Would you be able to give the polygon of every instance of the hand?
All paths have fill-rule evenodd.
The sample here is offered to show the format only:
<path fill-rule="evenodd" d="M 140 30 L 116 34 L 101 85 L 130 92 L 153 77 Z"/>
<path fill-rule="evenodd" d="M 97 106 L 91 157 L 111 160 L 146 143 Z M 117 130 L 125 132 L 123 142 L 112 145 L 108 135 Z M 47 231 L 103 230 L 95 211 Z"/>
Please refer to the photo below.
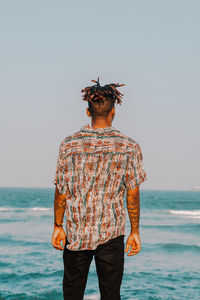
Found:
<path fill-rule="evenodd" d="M 141 249 L 141 243 L 140 238 L 138 233 L 131 233 L 128 238 L 127 240 L 125 252 L 126 254 L 129 250 L 130 249 L 130 252 L 126 255 L 129 256 L 135 255 L 139 253 Z M 131 247 L 131 249 L 129 248 Z"/>
<path fill-rule="evenodd" d="M 65 232 L 63 228 L 64 227 L 56 227 L 55 225 L 54 230 L 54 232 L 53 233 L 51 242 L 53 247 L 58 250 L 64 250 L 64 248 L 61 243 L 62 240 L 64 246 L 65 246 L 66 236 Z"/>

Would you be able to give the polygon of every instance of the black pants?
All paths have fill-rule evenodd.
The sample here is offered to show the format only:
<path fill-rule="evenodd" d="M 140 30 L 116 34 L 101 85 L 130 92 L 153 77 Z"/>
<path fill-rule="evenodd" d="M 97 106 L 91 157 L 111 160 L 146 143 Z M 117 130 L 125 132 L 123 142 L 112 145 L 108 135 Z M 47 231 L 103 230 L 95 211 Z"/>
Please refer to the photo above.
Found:
<path fill-rule="evenodd" d="M 64 269 L 63 286 L 63 292 L 65 300 L 81 300 L 83 299 L 90 265 L 94 255 L 95 259 L 96 269 L 98 277 L 101 300 L 120 300 L 120 288 L 123 275 L 124 265 L 124 236 L 122 235 L 117 237 L 110 240 L 104 244 L 98 245 L 97 249 L 93 250 L 88 250 L 72 251 L 66 248 L 68 241 L 66 241 L 65 248 L 63 254 Z"/>

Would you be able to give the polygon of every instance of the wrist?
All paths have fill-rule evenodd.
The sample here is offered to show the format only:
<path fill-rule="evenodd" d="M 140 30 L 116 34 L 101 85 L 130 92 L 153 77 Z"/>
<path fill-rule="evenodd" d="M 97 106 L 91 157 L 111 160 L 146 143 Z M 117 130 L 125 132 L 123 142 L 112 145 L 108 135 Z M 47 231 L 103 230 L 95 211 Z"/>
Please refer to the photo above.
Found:
<path fill-rule="evenodd" d="M 131 230 L 131 234 L 135 235 L 139 235 L 139 230 Z"/>
<path fill-rule="evenodd" d="M 63 228 L 63 222 L 60 224 L 56 224 L 58 223 L 54 222 L 54 228 Z"/>

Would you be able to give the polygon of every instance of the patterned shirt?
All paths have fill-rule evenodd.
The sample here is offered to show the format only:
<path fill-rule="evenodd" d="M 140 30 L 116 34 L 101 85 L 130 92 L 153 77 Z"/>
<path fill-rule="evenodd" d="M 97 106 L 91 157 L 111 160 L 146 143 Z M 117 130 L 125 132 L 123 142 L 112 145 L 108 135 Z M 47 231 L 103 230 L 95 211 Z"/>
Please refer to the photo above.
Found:
<path fill-rule="evenodd" d="M 66 195 L 66 235 L 69 242 L 66 248 L 73 250 L 96 249 L 98 245 L 107 241 L 120 235 L 125 235 L 125 221 L 126 213 L 124 205 L 124 198 L 126 189 L 134 189 L 146 180 L 146 173 L 143 166 L 143 158 L 140 146 L 136 141 L 123 134 L 118 130 L 113 127 L 99 128 L 92 128 L 88 124 L 83 126 L 79 131 L 65 138 L 60 145 L 55 178 L 54 182 L 61 193 Z"/>

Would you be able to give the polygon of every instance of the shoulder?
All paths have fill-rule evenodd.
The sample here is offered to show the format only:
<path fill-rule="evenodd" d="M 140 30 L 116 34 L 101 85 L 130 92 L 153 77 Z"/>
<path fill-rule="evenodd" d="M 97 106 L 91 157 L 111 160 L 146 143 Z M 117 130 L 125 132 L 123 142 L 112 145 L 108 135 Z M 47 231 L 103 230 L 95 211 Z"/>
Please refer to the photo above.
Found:
<path fill-rule="evenodd" d="M 73 134 L 67 136 L 62 140 L 60 144 L 60 148 L 63 149 L 67 148 L 74 143 L 74 141 L 78 140 L 82 135 L 81 131 L 76 131 L 78 132 L 74 132 Z"/>
<path fill-rule="evenodd" d="M 126 142 L 125 141 L 127 149 L 129 153 L 132 153 L 132 158 L 134 157 L 137 161 L 142 160 L 143 160 L 143 156 L 141 148 L 139 143 L 134 139 L 122 133 L 120 133 L 120 136 L 122 136 Z"/>
<path fill-rule="evenodd" d="M 133 151 L 133 150 L 140 149 L 140 146 L 138 142 L 134 139 L 125 134 L 118 130 L 116 132 L 117 137 L 122 140 L 125 145 L 127 145 L 128 148 Z"/>

